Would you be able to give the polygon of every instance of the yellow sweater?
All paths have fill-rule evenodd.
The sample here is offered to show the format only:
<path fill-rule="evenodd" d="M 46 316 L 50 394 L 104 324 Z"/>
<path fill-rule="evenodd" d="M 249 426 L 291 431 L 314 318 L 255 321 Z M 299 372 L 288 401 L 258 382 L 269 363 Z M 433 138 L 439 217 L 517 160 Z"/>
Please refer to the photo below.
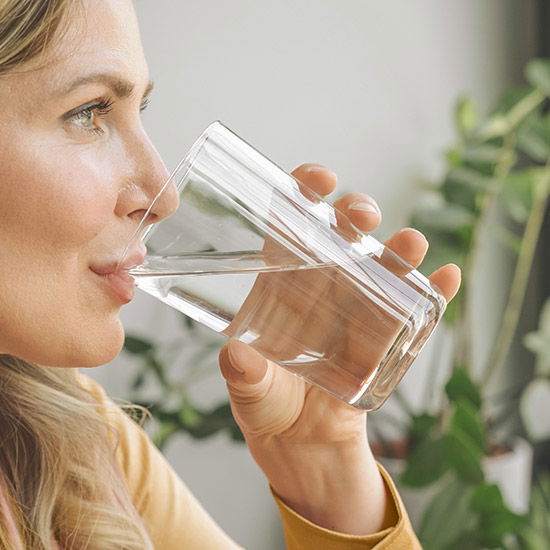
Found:
<path fill-rule="evenodd" d="M 117 457 L 126 481 L 129 493 L 153 541 L 156 550 L 236 550 L 241 548 L 228 537 L 206 512 L 151 441 L 146 432 L 133 421 L 115 404 L 111 401 L 98 383 L 79 373 L 80 384 L 98 401 L 100 410 L 118 431 L 120 436 Z M 273 494 L 282 518 L 287 550 L 412 550 L 421 548 L 414 534 L 404 508 L 393 483 L 386 472 L 381 468 L 388 492 L 387 523 L 390 527 L 378 533 L 361 537 L 342 534 L 319 527 L 298 515 Z"/>

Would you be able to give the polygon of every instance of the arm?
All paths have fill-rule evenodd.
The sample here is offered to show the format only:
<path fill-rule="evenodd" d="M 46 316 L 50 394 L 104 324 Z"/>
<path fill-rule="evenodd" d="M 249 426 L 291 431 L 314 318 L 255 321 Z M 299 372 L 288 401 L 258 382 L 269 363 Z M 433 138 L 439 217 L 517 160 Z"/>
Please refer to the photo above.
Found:
<path fill-rule="evenodd" d="M 198 502 L 151 441 L 146 433 L 109 399 L 100 385 L 77 371 L 79 382 L 98 402 L 101 413 L 109 424 L 116 428 L 118 436 L 117 458 L 135 506 L 143 520 L 156 548 L 166 550 L 189 548 L 193 549 L 236 550 L 241 548 L 226 536 Z M 325 550 L 368 550 L 381 547 L 376 545 L 382 542 L 393 550 L 411 550 L 419 547 L 391 479 L 381 470 L 386 485 L 385 489 L 388 496 L 384 523 L 388 528 L 373 535 L 362 537 L 350 536 L 324 529 L 299 514 L 274 494 L 283 524 L 288 550 L 309 550 L 316 547 Z"/>
<path fill-rule="evenodd" d="M 249 450 L 267 477 L 274 492 L 286 504 L 299 514 L 316 524 L 331 530 L 357 535 L 367 535 L 383 529 L 386 509 L 386 492 L 384 483 L 367 441 L 365 413 L 348 406 L 317 388 L 308 386 L 300 379 L 266 360 L 253 349 L 237 340 L 225 348 L 220 357 L 221 367 L 230 389 L 234 414 L 245 434 Z M 262 429 L 252 428 L 251 424 L 264 425 Z M 254 376 L 263 376 L 258 382 Z M 239 365 L 238 370 L 232 365 Z"/>
<path fill-rule="evenodd" d="M 266 475 L 273 490 L 283 503 L 306 520 L 324 529 L 349 535 L 367 537 L 388 527 L 388 491 L 368 445 L 365 414 L 321 391 L 267 360 L 255 350 L 240 341 L 231 341 L 220 353 L 220 366 L 228 386 L 234 415 L 243 432 L 252 455 Z M 354 225 L 365 231 L 372 231 L 380 222 L 380 212 L 372 199 L 364 195 L 353 193 L 340 198 L 334 205 L 348 215 Z M 396 252 L 410 265 L 418 267 L 428 247 L 426 239 L 415 230 L 403 230 L 386 242 L 386 246 Z M 293 172 L 295 176 L 315 191 L 326 194 L 334 189 L 336 178 L 332 172 L 319 170 L 310 171 L 306 165 Z M 430 277 L 449 301 L 457 291 L 460 278 L 458 269 L 450 265 L 439 269 Z M 273 309 L 280 317 L 264 320 L 267 328 L 290 322 L 288 316 L 300 306 L 295 301 L 285 310 L 285 289 L 272 284 L 268 292 L 283 304 Z M 323 323 L 324 328 L 330 327 L 330 320 L 304 316 L 304 328 L 312 329 L 312 323 Z M 355 209 L 357 201 L 370 202 L 371 208 Z M 361 354 L 373 346 L 363 340 Z M 333 327 L 340 330 L 339 340 L 346 337 L 341 327 Z"/>

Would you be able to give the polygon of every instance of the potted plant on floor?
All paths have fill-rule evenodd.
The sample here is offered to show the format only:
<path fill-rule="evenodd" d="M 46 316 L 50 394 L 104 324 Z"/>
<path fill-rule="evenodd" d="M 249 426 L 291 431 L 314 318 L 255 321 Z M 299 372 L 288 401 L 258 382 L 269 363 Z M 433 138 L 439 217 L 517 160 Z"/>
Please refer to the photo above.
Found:
<path fill-rule="evenodd" d="M 534 59 L 526 68 L 527 87 L 506 93 L 487 118 L 479 119 L 471 99 L 461 99 L 456 110 L 457 144 L 447 154 L 447 171 L 442 181 L 426 190 L 423 197 L 430 200 L 420 204 L 413 213 L 411 224 L 426 235 L 431 245 L 424 267 L 426 271 L 449 261 L 457 263 L 463 269 L 463 284 L 460 292 L 446 312 L 445 319 L 453 334 L 452 371 L 444 387 L 443 400 L 435 411 L 429 405 L 424 411 L 416 411 L 398 394 L 397 401 L 405 413 L 405 445 L 399 446 L 405 459 L 398 477 L 407 504 L 408 495 L 421 493 L 425 498 L 420 505 L 412 498 L 408 506 L 423 544 L 431 550 L 503 548 L 521 547 L 518 536 L 525 519 L 519 512 L 525 512 L 530 481 L 531 451 L 523 439 L 501 440 L 495 436 L 499 422 L 517 411 L 525 380 L 520 380 L 507 397 L 506 406 L 497 408 L 489 395 L 492 384 L 502 372 L 517 329 L 542 224 L 550 196 L 550 115 L 545 113 L 545 105 L 550 95 L 550 61 Z M 515 256 L 513 277 L 497 335 L 481 374 L 472 372 L 472 317 L 475 306 L 472 300 L 472 282 L 485 239 L 494 232 Z M 530 395 L 540 395 L 542 386 L 529 386 L 522 400 L 528 404 Z M 373 415 L 375 430 L 381 433 L 384 414 L 382 410 L 379 417 Z M 523 485 L 508 487 L 507 481 L 517 482 L 521 477 Z M 533 336 L 528 341 L 532 347 L 541 342 Z M 494 214 L 497 209 L 502 213 L 499 220 Z M 386 454 L 392 446 L 385 443 Z M 390 460 L 389 469 L 396 468 Z M 519 471 L 522 460 L 525 468 Z"/>

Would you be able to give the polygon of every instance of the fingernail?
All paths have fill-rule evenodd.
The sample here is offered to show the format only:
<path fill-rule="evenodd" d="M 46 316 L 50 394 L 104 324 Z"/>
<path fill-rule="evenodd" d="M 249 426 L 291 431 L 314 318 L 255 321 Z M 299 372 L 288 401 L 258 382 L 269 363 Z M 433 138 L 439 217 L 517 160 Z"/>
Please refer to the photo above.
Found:
<path fill-rule="evenodd" d="M 316 172 L 325 172 L 334 174 L 334 172 L 327 167 L 323 165 L 317 164 L 312 164 L 307 167 L 306 170 L 307 173 Z"/>
<path fill-rule="evenodd" d="M 363 212 L 381 214 L 380 210 L 377 205 L 370 202 L 364 201 L 358 201 L 351 204 L 348 208 L 350 210 L 360 211 Z"/>
<path fill-rule="evenodd" d="M 420 236 L 424 241 L 428 242 L 427 239 L 423 233 L 416 229 L 414 228 L 408 227 L 400 230 L 399 233 L 404 232 L 402 231 L 413 232 Z"/>
<path fill-rule="evenodd" d="M 240 365 L 240 360 L 242 360 L 242 355 L 239 353 L 233 350 L 233 346 L 229 345 L 225 348 L 231 366 L 235 371 L 244 376 L 245 371 Z"/>

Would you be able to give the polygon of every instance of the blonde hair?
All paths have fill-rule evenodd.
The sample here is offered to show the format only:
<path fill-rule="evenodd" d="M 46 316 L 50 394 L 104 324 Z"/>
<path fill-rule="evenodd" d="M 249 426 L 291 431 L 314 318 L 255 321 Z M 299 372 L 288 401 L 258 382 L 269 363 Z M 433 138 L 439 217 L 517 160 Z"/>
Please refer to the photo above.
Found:
<path fill-rule="evenodd" d="M 11 550 L 50 550 L 55 548 L 99 550 L 151 550 L 153 546 L 127 491 L 121 470 L 115 458 L 117 443 L 116 432 L 98 408 L 98 402 L 79 384 L 75 369 L 44 367 L 7 355 L 0 356 L 0 548 Z M 75 8 L 76 0 L 0 0 L 0 75 L 19 69 L 23 63 L 40 55 L 52 46 L 52 39 L 59 37 L 68 18 L 69 10 Z"/>
<path fill-rule="evenodd" d="M 66 19 L 70 9 L 75 9 L 75 0 L 0 0 L 0 74 L 10 71 L 25 62 L 42 54 L 51 44 L 53 35 L 62 32 L 62 24 Z"/>

